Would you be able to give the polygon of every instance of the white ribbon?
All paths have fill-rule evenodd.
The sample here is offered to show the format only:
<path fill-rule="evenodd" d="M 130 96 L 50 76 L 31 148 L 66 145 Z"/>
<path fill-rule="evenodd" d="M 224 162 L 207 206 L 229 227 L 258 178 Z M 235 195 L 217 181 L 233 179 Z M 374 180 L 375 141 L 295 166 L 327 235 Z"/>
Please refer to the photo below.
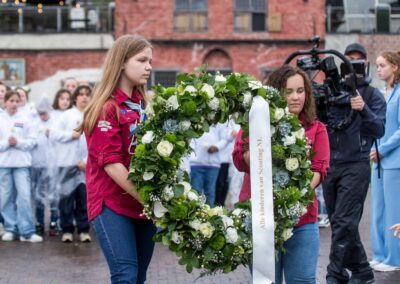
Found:
<path fill-rule="evenodd" d="M 255 96 L 252 105 L 250 112 L 250 127 L 249 131 L 250 145 L 251 191 L 252 215 L 253 253 L 253 284 L 260 284 L 273 283 L 275 280 L 275 261 L 274 238 L 274 223 L 273 200 L 272 171 L 271 142 L 270 124 L 269 103 L 259 96 Z"/>

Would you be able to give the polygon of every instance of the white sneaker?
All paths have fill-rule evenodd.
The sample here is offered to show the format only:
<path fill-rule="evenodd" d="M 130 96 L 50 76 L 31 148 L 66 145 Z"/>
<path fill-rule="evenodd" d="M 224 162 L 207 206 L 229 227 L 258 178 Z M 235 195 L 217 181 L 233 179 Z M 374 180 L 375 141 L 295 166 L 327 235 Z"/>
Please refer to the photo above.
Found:
<path fill-rule="evenodd" d="M 318 222 L 318 226 L 321 228 L 326 228 L 330 226 L 330 222 L 328 217 L 326 217 L 322 219 Z"/>
<path fill-rule="evenodd" d="M 73 242 L 73 234 L 69 233 L 63 233 L 62 238 L 61 237 L 62 242 L 67 243 L 69 243 Z"/>
<path fill-rule="evenodd" d="M 369 262 L 370 267 L 373 268 L 377 265 L 381 264 L 382 263 L 376 260 L 373 260 Z"/>
<path fill-rule="evenodd" d="M 0 237 L 5 233 L 4 228 L 2 223 L 0 223 Z"/>
<path fill-rule="evenodd" d="M 43 242 L 43 238 L 40 236 L 36 234 L 32 234 L 29 238 L 26 238 L 22 236 L 20 237 L 20 241 L 23 242 L 29 242 L 34 243 Z"/>
<path fill-rule="evenodd" d="M 400 269 L 400 267 L 397 267 L 389 265 L 382 263 L 378 264 L 373 267 L 374 270 L 382 272 L 388 272 L 399 271 Z"/>
<path fill-rule="evenodd" d="M 11 241 L 15 240 L 15 235 L 13 233 L 9 232 L 5 232 L 2 237 L 2 241 Z"/>
<path fill-rule="evenodd" d="M 89 234 L 87 233 L 82 233 L 84 232 L 80 233 L 79 237 L 81 242 L 91 242 L 91 238 Z"/>

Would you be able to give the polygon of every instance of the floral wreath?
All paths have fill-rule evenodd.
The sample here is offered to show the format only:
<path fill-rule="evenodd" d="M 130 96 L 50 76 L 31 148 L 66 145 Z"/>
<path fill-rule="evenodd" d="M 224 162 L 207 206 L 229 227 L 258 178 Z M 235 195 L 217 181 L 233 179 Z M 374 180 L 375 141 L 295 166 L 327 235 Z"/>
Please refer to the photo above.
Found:
<path fill-rule="evenodd" d="M 156 219 L 156 224 L 161 230 L 155 235 L 154 240 L 163 243 L 180 258 L 179 264 L 186 265 L 186 270 L 190 272 L 195 268 L 203 268 L 206 274 L 221 271 L 227 273 L 236 269 L 238 265 L 249 265 L 252 261 L 251 210 L 250 201 L 237 203 L 234 210 L 230 211 L 223 207 L 210 208 L 205 202 L 205 197 L 200 195 L 190 186 L 188 173 L 183 169 L 182 158 L 190 153 L 189 140 L 199 137 L 209 130 L 210 125 L 224 122 L 230 117 L 243 128 L 243 137 L 248 136 L 249 113 L 253 97 L 259 95 L 269 102 L 271 120 L 275 233 L 275 250 L 283 251 L 283 244 L 292 234 L 292 228 L 306 211 L 306 206 L 312 203 L 314 194 L 310 186 L 312 176 L 305 133 L 297 117 L 289 112 L 286 101 L 276 89 L 263 85 L 252 77 L 245 74 L 234 73 L 226 77 L 220 74 L 213 75 L 205 72 L 203 68 L 195 74 L 179 74 L 175 87 L 165 88 L 159 85 L 154 88 L 155 96 L 146 109 L 148 119 L 141 127 L 138 137 L 138 143 L 131 164 L 129 178 L 137 187 L 144 206 L 143 214 L 150 219 Z"/>

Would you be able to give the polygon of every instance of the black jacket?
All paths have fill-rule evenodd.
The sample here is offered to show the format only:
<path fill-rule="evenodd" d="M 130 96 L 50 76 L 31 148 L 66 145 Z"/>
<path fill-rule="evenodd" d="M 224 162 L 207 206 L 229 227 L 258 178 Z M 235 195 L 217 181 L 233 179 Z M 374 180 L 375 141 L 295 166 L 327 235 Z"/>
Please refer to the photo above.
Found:
<path fill-rule="evenodd" d="M 339 130 L 328 129 L 330 148 L 331 165 L 343 163 L 363 161 L 369 161 L 369 155 L 374 139 L 381 138 L 384 134 L 385 117 L 386 109 L 386 104 L 383 96 L 379 90 L 374 87 L 372 94 L 367 94 L 367 88 L 369 85 L 370 79 L 366 79 L 365 82 L 361 83 L 357 88 L 364 100 L 365 104 L 363 110 L 359 112 L 355 111 L 351 124 L 347 127 L 345 129 Z"/>

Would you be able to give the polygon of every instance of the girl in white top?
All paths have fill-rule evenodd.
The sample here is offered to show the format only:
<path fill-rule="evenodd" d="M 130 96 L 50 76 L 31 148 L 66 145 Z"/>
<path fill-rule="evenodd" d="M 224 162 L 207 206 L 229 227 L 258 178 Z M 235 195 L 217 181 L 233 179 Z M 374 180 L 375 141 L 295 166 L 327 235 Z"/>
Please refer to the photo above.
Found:
<path fill-rule="evenodd" d="M 63 112 L 71 108 L 72 106 L 72 100 L 71 98 L 72 94 L 66 89 L 61 88 L 63 89 L 58 90 L 56 94 L 52 105 L 53 109 L 52 113 L 51 114 L 52 119 L 56 120 L 60 117 Z"/>
<path fill-rule="evenodd" d="M 31 203 L 31 193 L 29 168 L 32 163 L 31 151 L 37 143 L 31 128 L 29 119 L 24 115 L 18 112 L 18 105 L 20 98 L 18 93 L 14 91 L 8 91 L 5 96 L 5 101 L 6 111 L 0 115 L 0 179 L 1 213 L 4 219 L 4 226 L 5 232 L 1 239 L 4 241 L 13 241 L 19 232 L 21 241 L 36 242 L 40 242 L 44 239 L 35 234 Z"/>
<path fill-rule="evenodd" d="M 25 115 L 30 119 L 37 119 L 38 117 L 37 111 L 36 110 L 33 104 L 29 103 L 29 98 L 28 93 L 25 89 L 21 87 L 17 87 L 15 90 L 20 96 L 20 101 L 18 107 L 19 107 L 18 111 L 24 115 Z"/>

